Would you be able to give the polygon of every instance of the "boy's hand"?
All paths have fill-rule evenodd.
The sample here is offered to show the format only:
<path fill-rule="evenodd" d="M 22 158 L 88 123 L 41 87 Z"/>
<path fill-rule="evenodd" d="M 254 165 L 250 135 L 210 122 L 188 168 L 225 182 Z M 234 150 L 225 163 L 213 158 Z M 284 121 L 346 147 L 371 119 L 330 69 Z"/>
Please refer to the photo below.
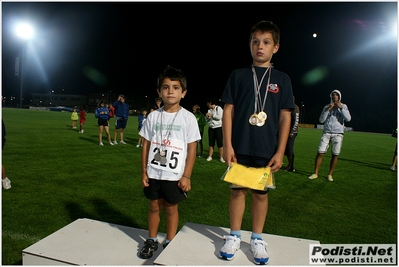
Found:
<path fill-rule="evenodd" d="M 267 165 L 266 167 L 270 167 L 271 168 L 271 172 L 276 172 L 282 167 L 283 157 L 281 157 L 275 154 L 271 159 Z"/>
<path fill-rule="evenodd" d="M 191 180 L 188 178 L 183 176 L 183 178 L 182 176 L 178 183 L 178 187 L 182 189 L 185 192 L 187 192 L 191 190 Z"/>
<path fill-rule="evenodd" d="M 224 146 L 223 155 L 223 157 L 227 165 L 227 166 L 231 166 L 231 162 L 237 163 L 237 161 L 234 150 L 232 147 Z"/>
<path fill-rule="evenodd" d="M 145 174 L 142 174 L 142 184 L 144 187 L 148 187 L 149 185 L 149 179 L 147 175 L 147 173 L 143 173 Z"/>
<path fill-rule="evenodd" d="M 332 108 L 333 110 L 333 108 L 335 104 L 336 103 L 331 103 L 328 107 L 327 111 L 328 110 L 329 112 Z"/>

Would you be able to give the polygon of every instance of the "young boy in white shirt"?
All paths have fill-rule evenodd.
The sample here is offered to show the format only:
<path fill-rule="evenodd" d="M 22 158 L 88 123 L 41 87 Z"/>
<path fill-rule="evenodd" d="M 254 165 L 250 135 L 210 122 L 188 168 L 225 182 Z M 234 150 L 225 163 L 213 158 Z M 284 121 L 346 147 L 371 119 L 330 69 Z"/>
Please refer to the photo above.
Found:
<path fill-rule="evenodd" d="M 182 71 L 168 66 L 158 77 L 157 91 L 164 103 L 162 107 L 148 114 L 146 121 L 139 133 L 143 138 L 142 157 L 142 182 L 144 194 L 151 201 L 148 213 L 148 226 L 149 236 L 140 252 L 140 257 L 147 259 L 151 257 L 158 247 L 157 237 L 161 210 L 164 209 L 166 214 L 166 241 L 162 246 L 166 247 L 176 234 L 178 225 L 178 203 L 186 199 L 187 193 L 191 188 L 191 175 L 196 157 L 197 141 L 201 139 L 196 119 L 194 114 L 180 106 L 180 101 L 187 93 L 187 83 L 186 78 Z"/>

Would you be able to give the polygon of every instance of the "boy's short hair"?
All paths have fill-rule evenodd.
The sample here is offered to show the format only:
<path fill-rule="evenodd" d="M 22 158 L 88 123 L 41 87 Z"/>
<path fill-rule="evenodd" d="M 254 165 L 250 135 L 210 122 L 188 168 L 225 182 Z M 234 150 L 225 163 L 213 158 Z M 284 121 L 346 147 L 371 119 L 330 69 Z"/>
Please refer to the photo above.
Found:
<path fill-rule="evenodd" d="M 174 68 L 170 66 L 167 66 L 160 74 L 158 77 L 157 86 L 159 90 L 165 78 L 168 78 L 173 81 L 179 81 L 182 87 L 182 91 L 185 91 L 187 87 L 187 81 L 186 77 L 183 72 L 179 69 Z"/>
<path fill-rule="evenodd" d="M 156 99 L 155 97 L 155 102 L 159 101 L 162 102 L 162 98 L 161 97 L 157 97 Z"/>
<path fill-rule="evenodd" d="M 279 44 L 280 40 L 280 31 L 278 27 L 271 21 L 260 21 L 251 28 L 249 43 L 251 44 L 254 33 L 259 31 L 263 33 L 268 32 L 272 35 L 273 39 L 275 45 Z"/>

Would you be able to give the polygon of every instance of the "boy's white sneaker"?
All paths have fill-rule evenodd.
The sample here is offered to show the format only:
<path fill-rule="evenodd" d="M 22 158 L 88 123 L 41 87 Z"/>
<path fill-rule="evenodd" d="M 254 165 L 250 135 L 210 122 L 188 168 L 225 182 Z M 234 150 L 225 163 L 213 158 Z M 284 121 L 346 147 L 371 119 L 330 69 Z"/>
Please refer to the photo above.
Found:
<path fill-rule="evenodd" d="M 395 171 L 395 166 L 391 166 L 390 169 L 390 170 Z"/>
<path fill-rule="evenodd" d="M 113 144 L 116 145 L 119 143 L 117 141 L 113 141 Z"/>
<path fill-rule="evenodd" d="M 109 142 L 110 145 L 113 146 L 114 146 L 113 142 Z"/>
<path fill-rule="evenodd" d="M 128 144 L 122 140 L 121 139 L 120 144 Z"/>
<path fill-rule="evenodd" d="M 4 189 L 10 189 L 11 187 L 11 182 L 7 176 L 6 178 L 2 179 L 2 185 Z"/>
<path fill-rule="evenodd" d="M 212 157 L 208 156 L 209 157 L 205 160 L 210 161 L 212 160 Z"/>
<path fill-rule="evenodd" d="M 229 261 L 233 259 L 237 250 L 240 249 L 240 245 L 241 239 L 235 236 L 227 235 L 226 235 L 222 237 L 226 240 L 225 241 L 219 253 L 219 257 L 226 260 L 230 260 Z"/>
<path fill-rule="evenodd" d="M 100 142 L 99 144 L 100 146 L 104 146 L 103 142 Z"/>
<path fill-rule="evenodd" d="M 138 144 L 135 146 L 138 148 L 141 146 Z"/>
<path fill-rule="evenodd" d="M 225 161 L 221 156 L 220 161 L 220 162 L 225 163 Z"/>
<path fill-rule="evenodd" d="M 312 174 L 312 175 L 308 177 L 308 178 L 312 180 L 318 178 L 318 175 L 316 174 Z"/>
<path fill-rule="evenodd" d="M 269 258 L 268 254 L 266 249 L 267 243 L 262 240 L 258 239 L 251 239 L 250 244 L 250 249 L 253 254 L 253 259 L 255 264 L 262 265 L 268 264 Z"/>

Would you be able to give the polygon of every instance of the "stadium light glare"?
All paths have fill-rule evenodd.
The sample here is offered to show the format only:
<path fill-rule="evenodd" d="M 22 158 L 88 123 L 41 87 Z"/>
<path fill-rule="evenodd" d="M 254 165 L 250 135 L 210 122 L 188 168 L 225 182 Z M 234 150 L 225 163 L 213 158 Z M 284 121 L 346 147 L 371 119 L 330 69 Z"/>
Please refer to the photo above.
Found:
<path fill-rule="evenodd" d="M 34 34 L 34 30 L 32 26 L 30 24 L 26 23 L 20 23 L 16 25 L 15 30 L 16 35 L 20 38 L 24 40 L 28 40 L 32 39 Z"/>

